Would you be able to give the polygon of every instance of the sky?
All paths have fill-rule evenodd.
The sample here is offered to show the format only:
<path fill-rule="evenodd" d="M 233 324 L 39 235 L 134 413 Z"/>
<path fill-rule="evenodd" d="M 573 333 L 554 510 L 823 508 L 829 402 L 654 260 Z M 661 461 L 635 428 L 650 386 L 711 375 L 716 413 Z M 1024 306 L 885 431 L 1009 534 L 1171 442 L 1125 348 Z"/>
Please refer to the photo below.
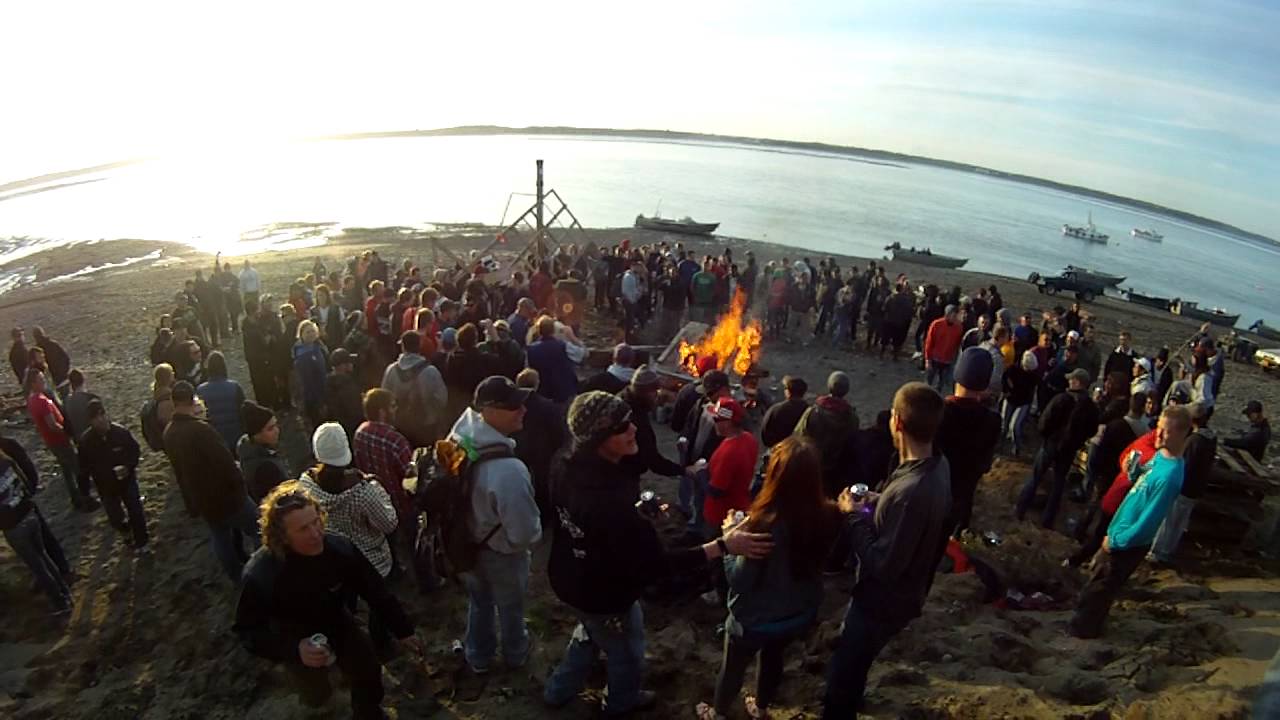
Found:
<path fill-rule="evenodd" d="M 214 153 L 225 147 L 334 133 L 432 128 L 471 124 L 645 128 L 828 142 L 923 155 L 1036 176 L 1156 202 L 1280 238 L 1280 42 L 1280 0 L 1211 2 L 1054 0 L 971 2 L 921 0 L 792 2 L 720 1 L 399 3 L 361 2 L 82 3 L 9 3 L 0 14 L 0 56 L 6 112 L 0 114 L 0 182 L 133 157 L 189 152 Z"/>

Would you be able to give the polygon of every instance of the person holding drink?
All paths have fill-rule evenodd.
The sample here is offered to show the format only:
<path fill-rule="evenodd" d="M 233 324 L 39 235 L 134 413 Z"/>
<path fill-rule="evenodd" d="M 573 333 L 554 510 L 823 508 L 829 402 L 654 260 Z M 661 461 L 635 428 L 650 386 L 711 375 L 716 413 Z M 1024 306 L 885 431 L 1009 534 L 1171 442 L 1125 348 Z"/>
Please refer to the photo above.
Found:
<path fill-rule="evenodd" d="M 87 405 L 88 428 L 84 430 L 78 441 L 80 469 L 94 482 L 104 509 L 112 526 L 121 532 L 130 534 L 133 548 L 141 555 L 150 555 L 146 518 L 137 481 L 136 472 L 140 457 L 140 446 L 129 430 L 111 420 L 101 400 L 93 399 Z"/>

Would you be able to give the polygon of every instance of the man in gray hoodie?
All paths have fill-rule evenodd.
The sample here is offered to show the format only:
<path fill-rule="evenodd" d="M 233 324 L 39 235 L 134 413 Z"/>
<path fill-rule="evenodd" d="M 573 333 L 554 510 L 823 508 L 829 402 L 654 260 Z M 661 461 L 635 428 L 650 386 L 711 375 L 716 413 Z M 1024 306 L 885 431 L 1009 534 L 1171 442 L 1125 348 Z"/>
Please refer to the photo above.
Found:
<path fill-rule="evenodd" d="M 501 629 L 503 657 L 509 669 L 523 666 L 528 659 L 529 641 L 523 613 L 530 569 L 530 550 L 543 534 L 529 469 L 514 454 L 515 441 L 508 437 L 523 428 L 526 400 L 531 390 L 519 388 L 505 376 L 490 376 L 477 386 L 471 408 L 467 408 L 452 428 L 449 437 L 470 450 L 491 456 L 474 467 L 470 525 L 473 538 L 480 546 L 475 566 L 462 576 L 469 599 L 464 655 L 472 670 L 481 675 L 489 670 L 498 650 L 498 628 L 495 624 L 495 610 Z"/>
<path fill-rule="evenodd" d="M 395 363 L 390 364 L 385 371 L 381 386 L 395 396 L 399 410 L 395 415 L 394 425 L 410 442 L 415 448 L 430 447 L 438 437 L 438 427 L 442 419 L 448 397 L 447 389 L 440 372 L 429 360 L 420 354 L 421 337 L 417 331 L 405 331 L 400 338 L 401 354 Z"/>

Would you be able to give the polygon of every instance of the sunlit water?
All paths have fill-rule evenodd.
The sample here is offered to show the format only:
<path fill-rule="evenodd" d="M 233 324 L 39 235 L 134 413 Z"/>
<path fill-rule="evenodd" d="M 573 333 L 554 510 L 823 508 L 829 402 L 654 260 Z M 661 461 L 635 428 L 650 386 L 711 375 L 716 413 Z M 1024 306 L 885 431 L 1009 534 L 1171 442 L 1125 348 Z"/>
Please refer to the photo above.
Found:
<path fill-rule="evenodd" d="M 1070 262 L 1128 276 L 1134 289 L 1168 297 L 1179 296 L 1242 313 L 1242 327 L 1261 317 L 1275 326 L 1280 249 L 1138 210 L 1034 186 L 926 166 L 870 163 L 837 156 L 786 153 L 734 146 L 555 137 L 496 136 L 315 142 L 231 151 L 221 149 L 133 165 L 86 178 L 96 181 L 0 201 L 0 253 L 10 258 L 50 244 L 105 237 L 168 240 L 232 254 L 323 242 L 323 238 L 248 240 L 254 229 L 277 222 L 334 222 L 346 226 L 421 225 L 434 222 L 500 222 L 511 192 L 533 192 L 534 158 L 545 158 L 547 187 L 557 190 L 587 227 L 629 226 L 638 213 L 652 213 L 660 200 L 663 214 L 721 222 L 721 234 L 793 245 L 811 252 L 880 256 L 892 241 L 970 258 L 967 269 L 1024 277 L 1031 271 L 1055 272 Z M 1112 238 L 1106 246 L 1061 237 L 1061 223 L 1082 224 L 1091 210 L 1095 224 Z M 1131 227 L 1153 227 L 1166 236 L 1162 244 L 1129 237 Z M 529 197 L 511 198 L 508 221 L 530 204 Z"/>

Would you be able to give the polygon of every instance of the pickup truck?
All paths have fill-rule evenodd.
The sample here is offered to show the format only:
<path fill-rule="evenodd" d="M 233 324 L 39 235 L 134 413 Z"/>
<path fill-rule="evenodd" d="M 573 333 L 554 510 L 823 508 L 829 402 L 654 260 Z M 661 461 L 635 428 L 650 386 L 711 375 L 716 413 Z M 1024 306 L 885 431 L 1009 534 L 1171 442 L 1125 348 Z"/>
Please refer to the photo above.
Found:
<path fill-rule="evenodd" d="M 1280 369 L 1280 348 L 1273 348 L 1269 349 L 1258 349 L 1254 355 L 1254 361 L 1265 371 L 1270 371 Z"/>
<path fill-rule="evenodd" d="M 1028 282 L 1034 284 L 1042 294 L 1056 295 L 1061 292 L 1072 292 L 1077 299 L 1083 302 L 1091 302 L 1098 296 L 1103 295 L 1106 285 L 1097 280 L 1083 276 L 1073 271 L 1068 270 L 1056 276 L 1050 277 L 1044 277 L 1034 271 L 1028 278 Z"/>

